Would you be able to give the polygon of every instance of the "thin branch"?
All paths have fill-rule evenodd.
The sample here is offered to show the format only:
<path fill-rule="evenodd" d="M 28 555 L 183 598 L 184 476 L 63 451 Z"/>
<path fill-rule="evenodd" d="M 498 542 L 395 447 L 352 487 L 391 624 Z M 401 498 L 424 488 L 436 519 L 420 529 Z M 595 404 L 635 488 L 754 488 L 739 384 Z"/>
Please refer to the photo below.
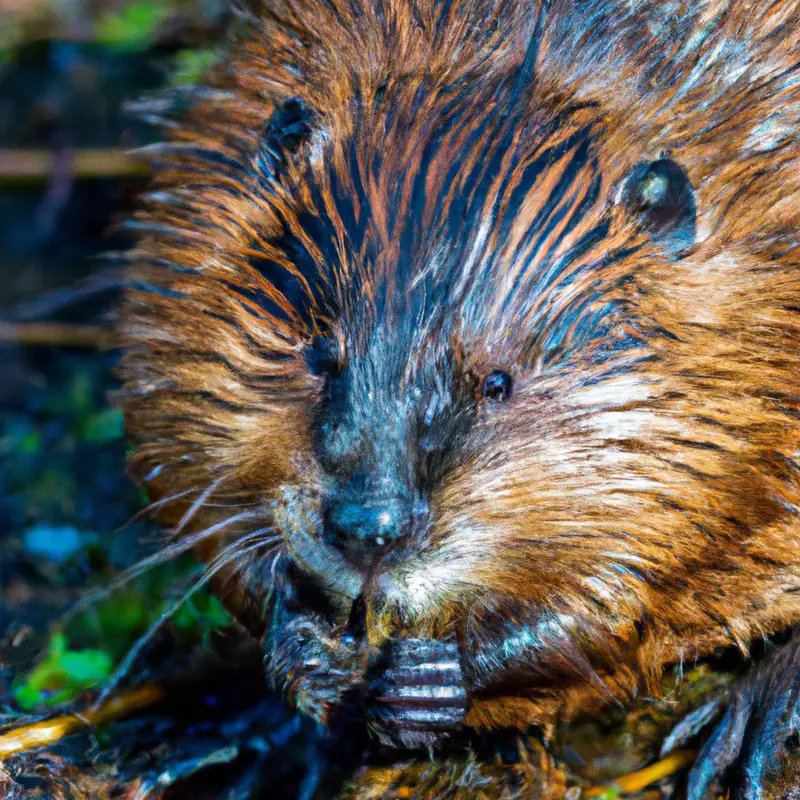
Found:
<path fill-rule="evenodd" d="M 68 153 L 41 149 L 0 149 L 0 184 L 47 180 L 53 172 L 56 159 L 67 156 L 73 177 L 81 179 L 113 177 L 114 178 L 146 175 L 148 171 L 147 165 L 131 157 L 122 149 L 79 149 Z"/>
<path fill-rule="evenodd" d="M 96 325 L 84 325 L 48 322 L 0 322 L 0 343 L 14 343 L 25 346 L 45 346 L 105 349 L 111 345 L 113 331 L 107 327 Z"/>
<path fill-rule="evenodd" d="M 162 685 L 149 684 L 124 692 L 95 709 L 90 708 L 81 713 L 58 717 L 27 725 L 20 726 L 0 735 L 0 759 L 16 753 L 51 744 L 74 732 L 97 726 L 119 719 L 156 703 L 165 697 L 166 691 Z"/>
<path fill-rule="evenodd" d="M 641 791 L 657 781 L 667 778 L 693 764 L 697 756 L 697 750 L 680 750 L 672 753 L 665 758 L 641 770 L 629 774 L 619 778 L 611 786 L 603 787 L 592 787 L 582 794 L 582 798 L 597 798 L 613 794 L 632 794 Z"/>

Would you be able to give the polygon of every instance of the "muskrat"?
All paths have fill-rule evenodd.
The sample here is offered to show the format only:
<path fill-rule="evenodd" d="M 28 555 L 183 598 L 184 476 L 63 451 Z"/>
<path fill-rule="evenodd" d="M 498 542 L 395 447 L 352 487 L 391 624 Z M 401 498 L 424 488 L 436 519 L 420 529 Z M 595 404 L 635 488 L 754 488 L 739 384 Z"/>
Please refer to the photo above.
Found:
<path fill-rule="evenodd" d="M 354 701 L 382 742 L 412 747 L 437 743 L 457 729 L 544 726 L 653 689 L 664 667 L 787 630 L 800 618 L 800 392 L 800 1 L 686 3 L 591 0 L 261 0 L 245 5 L 228 53 L 154 156 L 159 169 L 132 226 L 139 233 L 122 323 L 125 422 L 135 445 L 130 471 L 158 500 L 164 526 L 207 561 L 218 592 L 263 644 L 268 675 L 299 707 L 325 724 Z M 691 796 L 700 797 L 714 773 L 710 749 L 695 769 Z M 764 756 L 765 740 L 754 735 L 735 757 Z"/>

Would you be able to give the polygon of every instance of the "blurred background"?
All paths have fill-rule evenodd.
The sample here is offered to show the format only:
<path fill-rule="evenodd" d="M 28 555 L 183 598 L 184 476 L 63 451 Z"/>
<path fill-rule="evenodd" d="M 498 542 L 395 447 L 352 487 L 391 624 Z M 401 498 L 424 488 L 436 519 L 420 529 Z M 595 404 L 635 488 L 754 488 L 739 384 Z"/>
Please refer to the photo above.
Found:
<path fill-rule="evenodd" d="M 266 691 L 261 675 L 260 654 L 233 626 L 219 603 L 202 588 L 181 604 L 182 596 L 197 578 L 198 567 L 189 556 L 156 566 L 130 581 L 126 570 L 157 550 L 157 532 L 147 515 L 135 516 L 149 501 L 125 476 L 126 446 L 119 412 L 111 406 L 117 353 L 106 347 L 123 268 L 114 258 L 128 243 L 113 226 L 126 218 L 147 171 L 129 152 L 160 137 L 146 116 L 182 98 L 223 49 L 228 17 L 224 0 L 0 0 L 0 797 L 55 798 L 55 784 L 72 786 L 70 797 L 110 798 L 123 785 L 137 797 L 256 797 L 267 779 L 270 797 L 308 795 L 315 781 L 315 734 Z M 121 695 L 142 684 L 157 687 L 139 710 L 135 719 L 105 727 L 101 736 L 83 731 L 50 744 L 44 753 L 21 753 L 2 763 L 4 735 L 41 718 L 84 709 L 97 699 L 99 688 L 118 681 Z M 94 590 L 94 600 L 74 612 L 75 602 Z M 180 691 L 169 682 L 180 676 Z"/>

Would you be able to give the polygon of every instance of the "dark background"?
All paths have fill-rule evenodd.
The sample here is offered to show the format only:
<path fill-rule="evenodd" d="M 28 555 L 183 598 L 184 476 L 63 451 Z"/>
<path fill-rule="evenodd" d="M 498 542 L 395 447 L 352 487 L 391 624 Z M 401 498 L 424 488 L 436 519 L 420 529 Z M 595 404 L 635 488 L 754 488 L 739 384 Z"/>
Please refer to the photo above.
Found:
<path fill-rule="evenodd" d="M 317 734 L 265 690 L 258 649 L 239 633 L 216 600 L 202 589 L 180 606 L 177 601 L 196 578 L 198 567 L 189 556 L 159 565 L 73 613 L 75 601 L 112 583 L 158 547 L 158 531 L 147 515 L 134 516 L 149 500 L 125 475 L 126 446 L 119 412 L 113 407 L 114 367 L 119 354 L 105 347 L 122 281 L 122 266 L 113 256 L 129 244 L 113 226 L 126 218 L 147 176 L 141 165 L 125 157 L 125 152 L 158 139 L 160 133 L 141 119 L 142 98 L 168 104 L 185 93 L 224 48 L 228 4 L 213 0 L 0 0 L 0 735 L 38 718 L 87 708 L 139 640 L 165 612 L 172 615 L 149 640 L 119 683 L 118 693 L 147 681 L 165 689 L 168 699 L 96 734 L 71 736 L 49 747 L 46 768 L 40 755 L 23 754 L 6 762 L 8 786 L 0 769 L 0 796 L 51 797 L 50 780 L 88 786 L 87 796 L 100 798 L 113 785 L 148 787 L 160 779 L 169 797 L 256 797 L 291 797 L 310 792 L 317 779 Z"/>

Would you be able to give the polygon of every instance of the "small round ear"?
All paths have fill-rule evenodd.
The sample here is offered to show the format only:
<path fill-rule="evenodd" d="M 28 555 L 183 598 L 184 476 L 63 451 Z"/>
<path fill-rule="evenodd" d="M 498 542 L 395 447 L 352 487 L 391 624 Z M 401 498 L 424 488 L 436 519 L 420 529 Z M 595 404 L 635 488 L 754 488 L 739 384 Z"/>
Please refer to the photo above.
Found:
<path fill-rule="evenodd" d="M 637 165 L 623 187 L 622 200 L 632 212 L 640 226 L 648 232 L 654 240 L 675 258 L 682 257 L 694 243 L 696 235 L 696 210 L 695 191 L 686 172 L 680 165 L 670 158 L 661 158 L 652 162 Z"/>
<path fill-rule="evenodd" d="M 313 131 L 316 116 L 312 109 L 300 98 L 292 97 L 285 100 L 276 107 L 262 129 L 261 136 L 262 147 L 269 155 L 273 159 L 281 164 L 287 155 L 296 152 L 303 143 L 308 140 Z"/>

